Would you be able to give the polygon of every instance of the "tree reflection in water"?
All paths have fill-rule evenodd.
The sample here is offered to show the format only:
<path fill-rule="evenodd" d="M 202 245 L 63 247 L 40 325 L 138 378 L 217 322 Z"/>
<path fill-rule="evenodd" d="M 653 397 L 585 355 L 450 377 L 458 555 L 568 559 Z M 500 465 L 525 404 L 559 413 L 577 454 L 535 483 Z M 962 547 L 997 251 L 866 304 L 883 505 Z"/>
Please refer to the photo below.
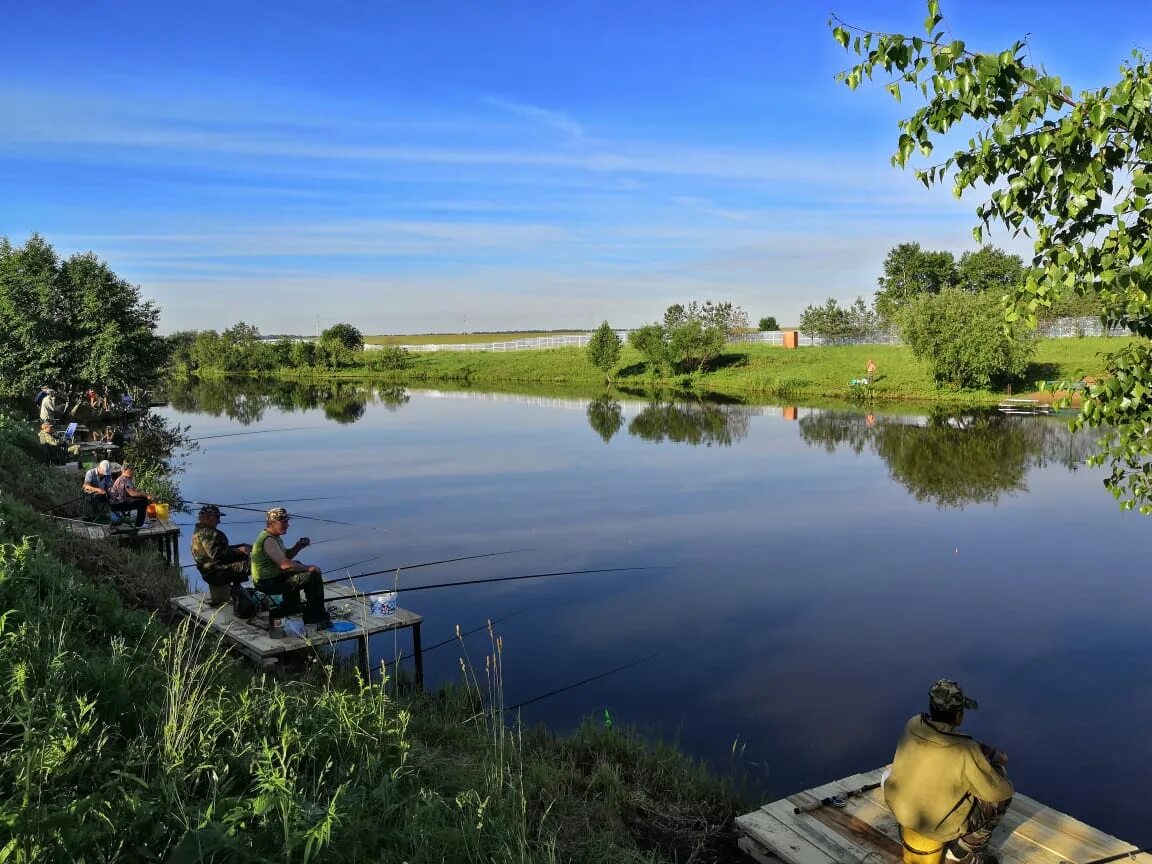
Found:
<path fill-rule="evenodd" d="M 962 507 L 976 503 L 996 503 L 1002 495 L 1025 490 L 1028 470 L 1055 462 L 1073 471 L 1084 464 L 1095 448 L 1091 435 L 1073 435 L 1064 422 L 1054 419 L 1004 415 L 995 411 L 980 410 L 954 414 L 939 410 L 924 418 L 874 416 L 852 411 L 818 411 L 799 419 L 802 441 L 833 452 L 844 444 L 858 454 L 866 447 L 886 461 L 891 475 L 920 501 L 934 501 L 939 508 Z"/>
<path fill-rule="evenodd" d="M 376 385 L 361 381 L 309 382 L 253 378 L 190 378 L 171 382 L 168 387 L 168 398 L 173 407 L 182 411 L 224 416 L 245 426 L 260 422 L 269 407 L 289 412 L 323 409 L 326 418 L 341 424 L 353 423 L 362 418 L 368 404 L 381 404 L 393 412 L 411 399 L 404 387 L 393 385 Z"/>
<path fill-rule="evenodd" d="M 588 403 L 586 412 L 589 425 L 602 439 L 607 444 L 620 429 L 623 424 L 622 406 L 609 395 L 605 395 Z"/>
<path fill-rule="evenodd" d="M 741 404 L 717 404 L 685 398 L 673 401 L 656 401 L 644 408 L 629 422 L 628 434 L 653 442 L 669 441 L 697 446 L 728 446 L 747 437 L 750 416 L 757 411 Z"/>

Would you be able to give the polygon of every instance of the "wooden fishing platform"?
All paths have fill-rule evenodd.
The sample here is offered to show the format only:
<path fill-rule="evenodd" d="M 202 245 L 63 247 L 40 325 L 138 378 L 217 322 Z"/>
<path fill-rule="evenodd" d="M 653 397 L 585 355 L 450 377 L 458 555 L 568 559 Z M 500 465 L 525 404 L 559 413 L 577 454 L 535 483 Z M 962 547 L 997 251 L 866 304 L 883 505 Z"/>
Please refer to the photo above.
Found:
<path fill-rule="evenodd" d="M 880 787 L 845 799 L 843 807 L 824 806 L 810 812 L 795 813 L 793 808 L 817 805 L 824 797 L 841 796 L 880 781 L 882 768 L 816 787 L 762 806 L 759 810 L 737 817 L 736 824 L 742 835 L 738 845 L 760 864 L 899 864 L 903 858 L 898 826 L 886 804 Z M 1152 864 L 1152 854 L 1126 854 L 1135 851 L 1133 846 L 1018 793 L 993 835 L 991 847 L 1005 864 L 1077 864 L 1116 855 L 1136 864 Z"/>
<path fill-rule="evenodd" d="M 347 640 L 357 640 L 360 666 L 366 674 L 373 668 L 369 652 L 369 640 L 372 635 L 408 628 L 412 633 L 412 652 L 416 687 L 423 687 L 421 628 L 423 616 L 402 608 L 387 616 L 379 616 L 372 613 L 369 595 L 359 593 L 351 586 L 334 583 L 325 586 L 325 604 L 337 607 L 332 619 L 347 621 L 355 625 L 351 631 L 336 632 L 306 627 L 302 635 L 294 635 L 286 630 L 284 637 L 272 638 L 268 631 L 268 614 L 265 610 L 248 620 L 234 617 L 230 603 L 215 607 L 208 606 L 208 593 L 196 593 L 173 598 L 170 602 L 174 609 L 191 618 L 197 625 L 221 634 L 231 646 L 263 668 L 273 665 L 284 657 L 301 652 L 309 652 Z M 299 617 L 287 621 L 299 624 Z"/>
<path fill-rule="evenodd" d="M 1052 413 L 1054 409 L 1050 403 L 1035 399 L 1027 398 L 1006 398 L 999 403 L 998 408 L 1001 412 L 1009 414 L 1044 415 Z"/>
<path fill-rule="evenodd" d="M 138 549 L 154 548 L 167 563 L 174 565 L 179 564 L 179 539 L 181 535 L 181 528 L 168 520 L 153 519 L 148 521 L 136 531 L 119 529 L 115 530 L 107 524 L 89 522 L 46 514 L 47 518 L 74 534 L 95 541 L 108 541 L 117 542 Z M 130 514 L 130 519 L 135 517 Z"/>

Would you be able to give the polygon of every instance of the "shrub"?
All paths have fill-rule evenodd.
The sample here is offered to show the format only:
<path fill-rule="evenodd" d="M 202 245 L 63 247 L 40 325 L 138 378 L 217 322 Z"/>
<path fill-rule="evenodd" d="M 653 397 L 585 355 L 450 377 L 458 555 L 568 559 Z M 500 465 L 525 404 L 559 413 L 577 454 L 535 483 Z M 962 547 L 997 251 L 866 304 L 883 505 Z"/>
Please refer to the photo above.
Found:
<path fill-rule="evenodd" d="M 370 364 L 373 369 L 379 371 L 403 371 L 409 368 L 411 355 L 407 349 L 394 345 L 386 345 L 382 349 L 373 351 L 371 357 Z"/>
<path fill-rule="evenodd" d="M 1005 332 L 999 299 L 990 293 L 974 295 L 956 288 L 947 288 L 934 295 L 922 295 L 911 300 L 897 317 L 901 337 L 917 358 L 928 365 L 937 386 L 948 384 L 957 388 L 989 388 L 995 384 L 1022 377 L 1035 350 L 1035 341 L 1031 332 L 1018 325 Z"/>

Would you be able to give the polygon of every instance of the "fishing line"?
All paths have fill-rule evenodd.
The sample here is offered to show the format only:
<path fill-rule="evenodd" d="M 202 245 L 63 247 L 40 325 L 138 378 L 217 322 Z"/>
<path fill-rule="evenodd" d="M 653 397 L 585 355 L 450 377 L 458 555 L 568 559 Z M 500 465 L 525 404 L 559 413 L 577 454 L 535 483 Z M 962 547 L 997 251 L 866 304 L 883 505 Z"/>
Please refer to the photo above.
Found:
<path fill-rule="evenodd" d="M 324 496 L 322 497 L 314 497 L 291 499 L 272 499 L 264 501 L 258 501 L 240 502 L 236 504 L 229 504 L 223 503 L 214 505 L 221 508 L 231 507 L 236 508 L 247 505 L 266 504 L 273 504 L 296 503 L 306 501 L 333 500 L 333 496 Z"/>
<path fill-rule="evenodd" d="M 514 617 L 536 607 L 528 606 L 520 609 L 501 617 L 489 620 L 484 624 L 429 646 L 422 648 L 421 653 L 422 655 L 443 646 L 450 644 L 468 636 L 489 628 L 491 626 Z M 399 660 L 408 659 L 399 657 L 395 660 L 384 662 L 385 667 L 390 666 L 394 666 Z"/>
<path fill-rule="evenodd" d="M 257 430 L 249 431 L 219 434 L 195 437 L 187 440 L 192 441 L 197 441 L 240 436 L 304 430 L 312 427 L 286 427 L 288 428 L 276 429 Z"/>
<path fill-rule="evenodd" d="M 671 569 L 665 565 L 611 568 L 570 571 L 562 571 L 505 577 L 493 577 L 482 579 L 467 580 L 427 585 L 404 587 L 397 586 L 393 590 L 398 592 L 427 590 L 441 588 L 543 578 L 552 576 L 593 574 L 642 570 Z M 369 575 L 375 575 L 394 572 L 393 570 L 382 570 L 375 573 L 361 574 L 349 578 L 358 578 Z"/>
<path fill-rule="evenodd" d="M 326 538 L 319 540 L 310 543 L 308 548 L 328 542 L 332 542 L 343 539 L 346 539 L 357 535 L 353 534 L 347 534 L 334 537 Z M 189 564 L 181 565 L 181 569 L 185 569 L 189 567 L 196 566 L 196 561 Z M 181 525 L 185 523 L 177 523 Z M 243 544 L 247 546 L 251 544 Z M 237 524 L 236 522 L 231 524 Z"/>
<path fill-rule="evenodd" d="M 518 549 L 508 551 L 487 553 L 457 558 L 434 561 L 411 565 L 404 565 L 379 571 L 340 577 L 324 580 L 324 585 L 369 576 L 387 574 L 405 570 L 416 569 L 430 566 L 511 554 L 534 551 L 533 549 Z M 346 569 L 359 563 L 366 563 L 362 561 L 336 569 Z M 388 553 L 380 553 L 376 558 Z M 365 560 L 374 560 L 373 557 Z"/>
<path fill-rule="evenodd" d="M 660 650 L 604 672 L 520 702 L 506 708 L 505 711 L 512 711 L 575 688 L 600 679 L 640 664 L 660 654 Z"/>
<path fill-rule="evenodd" d="M 390 530 L 374 526 L 367 525 L 360 523 L 355 523 L 294 513 L 290 513 L 289 517 L 295 519 L 302 519 L 359 528 L 376 531 L 388 531 Z M 261 508 L 233 505 L 228 505 L 232 509 L 260 513 L 266 513 L 267 511 Z M 190 501 L 186 503 L 194 504 L 207 505 L 214 502 L 196 501 Z"/>

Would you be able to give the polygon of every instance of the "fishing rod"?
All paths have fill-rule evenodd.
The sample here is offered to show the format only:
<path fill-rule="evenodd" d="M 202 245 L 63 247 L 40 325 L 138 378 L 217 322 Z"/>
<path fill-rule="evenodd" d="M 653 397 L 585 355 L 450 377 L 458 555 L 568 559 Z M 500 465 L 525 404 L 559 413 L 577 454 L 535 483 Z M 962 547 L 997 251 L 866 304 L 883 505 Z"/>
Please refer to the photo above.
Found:
<path fill-rule="evenodd" d="M 328 542 L 332 542 L 354 536 L 354 534 L 347 534 L 335 537 L 327 538 L 312 542 L 309 546 L 319 545 Z M 185 569 L 189 567 L 196 566 L 196 561 L 189 564 L 182 565 L 181 569 Z"/>
<path fill-rule="evenodd" d="M 1114 862 L 1126 859 L 1134 859 L 1136 855 L 1152 853 L 1152 847 L 1132 849 L 1132 850 L 1106 857 L 1091 860 L 1082 864 L 1110 864 Z M 1062 859 L 1058 864 L 1071 864 L 1073 863 Z"/>
<path fill-rule="evenodd" d="M 312 427 L 286 427 L 288 428 L 258 430 L 201 436 L 188 439 L 190 441 L 196 441 L 250 435 L 303 430 Z"/>
<path fill-rule="evenodd" d="M 535 607 L 531 607 L 522 608 L 499 618 L 487 620 L 485 624 L 454 636 L 429 646 L 422 648 L 420 653 L 423 654 L 457 641 L 465 637 L 489 628 L 493 625 L 510 619 Z M 407 659 L 398 657 L 397 659 L 385 662 L 384 667 L 393 666 L 402 659 Z"/>
<path fill-rule="evenodd" d="M 241 502 L 234 504 L 223 503 L 214 505 L 221 508 L 225 508 L 229 507 L 236 508 L 247 505 L 268 504 L 275 504 L 296 503 L 306 501 L 333 500 L 333 496 L 323 496 L 321 497 L 312 497 L 292 499 L 273 499 L 262 501 L 257 501 Z"/>
<path fill-rule="evenodd" d="M 53 506 L 47 510 L 45 515 L 49 515 L 62 508 L 78 502 L 82 501 L 87 493 L 84 493 L 77 497 L 63 502 Z"/>
<path fill-rule="evenodd" d="M 379 575 L 443 564 L 458 562 L 532 551 L 532 549 L 519 549 L 507 551 L 487 553 L 476 555 L 410 565 L 404 565 L 379 571 L 340 577 L 324 580 L 323 584 L 328 584 L 375 575 Z M 366 563 L 362 561 L 336 569 L 346 569 L 359 563 Z M 370 558 L 364 561 L 374 560 Z M 376 558 L 382 556 L 377 554 Z"/>
<path fill-rule="evenodd" d="M 299 514 L 289 514 L 290 518 L 302 519 L 341 525 L 349 527 L 354 527 L 377 531 L 388 531 L 388 529 L 357 523 Z M 231 509 L 262 513 L 268 512 L 261 508 L 233 505 L 228 505 Z M 214 502 L 196 501 L 189 500 L 187 503 L 194 504 L 207 505 Z"/>
<path fill-rule="evenodd" d="M 392 589 L 397 592 L 426 590 L 492 583 L 524 580 L 566 575 L 580 575 L 654 569 L 670 569 L 664 565 L 653 565 L 651 566 L 627 567 L 552 572 L 506 577 L 494 577 L 417 586 L 398 586 Z M 373 573 L 359 574 L 350 578 L 394 572 L 394 570 L 383 570 Z"/>
<path fill-rule="evenodd" d="M 841 808 L 845 806 L 847 799 L 861 795 L 881 787 L 882 783 L 876 782 L 841 794 L 823 797 L 818 803 L 810 805 L 794 807 L 794 814 L 799 814 L 815 812 L 827 806 Z M 1092 862 L 1092 864 L 1099 864 L 1099 862 Z"/>
<path fill-rule="evenodd" d="M 656 651 L 607 671 L 581 680 L 520 702 L 506 708 L 505 711 L 513 711 L 523 707 L 594 681 L 604 678 L 637 665 L 659 655 L 662 651 Z"/>

